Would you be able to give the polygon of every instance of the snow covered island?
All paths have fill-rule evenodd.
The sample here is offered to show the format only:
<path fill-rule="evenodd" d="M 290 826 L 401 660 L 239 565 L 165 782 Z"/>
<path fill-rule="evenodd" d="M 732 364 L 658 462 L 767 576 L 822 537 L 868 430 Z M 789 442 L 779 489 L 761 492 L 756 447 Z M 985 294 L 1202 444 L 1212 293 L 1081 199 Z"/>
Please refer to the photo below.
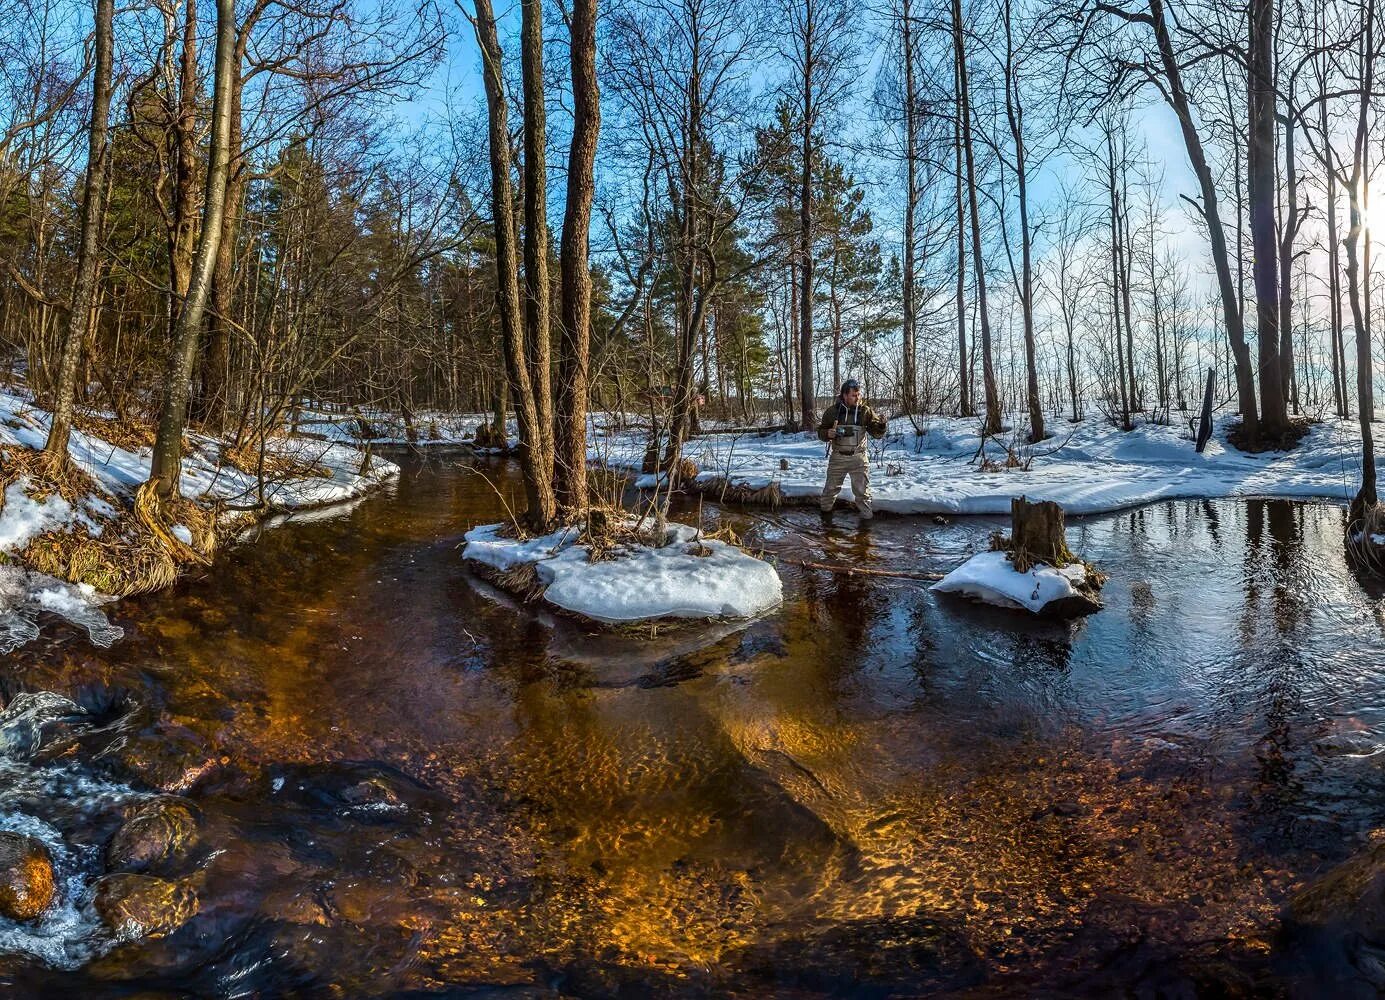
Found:
<path fill-rule="evenodd" d="M 775 567 L 728 542 L 702 537 L 696 528 L 670 523 L 656 539 L 650 530 L 637 534 L 632 520 L 623 524 L 614 541 L 592 544 L 584 529 L 572 526 L 546 535 L 524 539 L 505 533 L 507 525 L 486 524 L 468 531 L 462 557 L 478 574 L 502 589 L 529 600 L 539 599 L 558 609 L 607 626 L 666 619 L 754 618 L 782 603 L 782 585 Z"/>
<path fill-rule="evenodd" d="M 931 587 L 934 591 L 959 594 L 1001 607 L 1021 609 L 1046 618 L 1072 618 L 1100 611 L 1099 591 L 1105 576 L 1072 554 L 1066 543 L 1062 508 L 1054 502 L 1029 503 L 1023 496 L 1012 501 L 1012 534 L 1008 539 L 998 534 L 992 537 L 993 550 L 977 554 Z"/>
<path fill-rule="evenodd" d="M 1101 606 L 1092 607 L 1083 589 L 1090 569 L 1080 561 L 1060 568 L 1040 563 L 1022 573 L 1016 568 L 1004 550 L 980 552 L 932 586 L 934 591 L 958 594 L 1001 607 L 1022 609 L 1044 617 L 1072 617 L 1070 608 L 1081 608 L 1078 615 L 1096 610 Z"/>

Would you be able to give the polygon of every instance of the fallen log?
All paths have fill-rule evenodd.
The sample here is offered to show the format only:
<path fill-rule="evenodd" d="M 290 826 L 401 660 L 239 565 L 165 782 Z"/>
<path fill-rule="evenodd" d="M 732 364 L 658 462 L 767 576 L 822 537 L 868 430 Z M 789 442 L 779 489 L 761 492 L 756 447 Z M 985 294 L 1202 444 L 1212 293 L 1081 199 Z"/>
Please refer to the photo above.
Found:
<path fill-rule="evenodd" d="M 831 572 L 849 576 L 862 575 L 933 581 L 943 580 L 943 573 L 879 569 L 846 565 L 823 563 L 807 560 L 784 559 L 784 561 L 804 568 Z"/>

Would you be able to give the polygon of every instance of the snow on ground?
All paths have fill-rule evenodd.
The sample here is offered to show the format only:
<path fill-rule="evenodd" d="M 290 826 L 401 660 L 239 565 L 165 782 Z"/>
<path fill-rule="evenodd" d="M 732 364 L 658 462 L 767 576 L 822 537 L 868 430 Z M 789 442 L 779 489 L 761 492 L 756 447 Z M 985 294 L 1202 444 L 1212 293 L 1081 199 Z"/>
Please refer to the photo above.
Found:
<path fill-rule="evenodd" d="M 577 543 L 575 528 L 532 539 L 520 540 L 501 536 L 499 524 L 476 527 L 467 533 L 463 557 L 502 571 L 533 562 L 548 603 L 592 620 L 614 624 L 664 618 L 750 618 L 766 612 L 782 603 L 782 584 L 774 567 L 734 546 L 716 540 L 699 539 L 697 529 L 684 525 L 670 525 L 666 543 L 661 547 L 631 546 L 598 561 L 590 561 L 587 547 Z"/>
<path fill-rule="evenodd" d="M 85 496 L 74 506 L 56 494 L 39 501 L 25 492 L 29 482 L 21 476 L 6 489 L 0 516 L 0 558 L 17 557 L 34 537 L 52 529 L 81 528 L 99 536 L 105 521 L 128 507 L 137 488 L 147 479 L 151 449 L 126 450 L 102 439 L 74 430 L 68 447 L 72 460 L 93 478 L 99 491 Z M 271 440 L 271 449 L 329 474 L 274 481 L 267 476 L 265 499 L 272 507 L 284 510 L 314 508 L 350 499 L 399 474 L 398 466 L 373 455 L 362 469 L 363 454 L 349 445 L 298 438 Z M 111 627 L 96 606 L 107 600 L 84 587 L 74 587 L 15 566 L 0 566 L 0 651 L 36 636 L 33 618 L 38 611 L 56 612 L 86 628 L 94 641 L 108 645 Z M 193 500 L 222 500 L 233 506 L 252 505 L 257 499 L 256 477 L 220 461 L 220 443 L 210 437 L 189 435 L 194 451 L 183 459 L 182 493 Z M 0 389 L 0 445 L 40 449 L 46 440 L 50 415 L 33 406 L 22 389 Z M 173 534 L 187 543 L 192 535 L 185 525 L 176 525 Z"/>
<path fill-rule="evenodd" d="M 343 444 L 361 444 L 367 442 L 383 446 L 405 446 L 409 444 L 408 428 L 401 415 L 374 408 L 355 408 L 345 414 L 317 408 L 306 408 L 300 411 L 297 427 L 300 432 Z M 492 420 L 494 415 L 486 413 L 452 413 L 424 410 L 414 416 L 415 444 L 419 446 L 445 446 L 467 443 L 473 438 L 477 427 Z M 512 417 L 507 423 L 507 433 L 512 437 L 517 435 L 516 423 Z"/>
<path fill-rule="evenodd" d="M 985 456 L 1000 468 L 984 472 L 976 455 L 981 442 L 979 419 L 922 417 L 920 435 L 906 417 L 892 420 L 886 437 L 871 446 L 871 483 L 875 510 L 903 514 L 1008 514 L 1012 496 L 1058 501 L 1070 515 L 1095 514 L 1176 498 L 1267 497 L 1348 501 L 1358 485 L 1360 436 L 1355 420 L 1328 420 L 1314 425 L 1296 449 L 1286 453 L 1246 454 L 1227 443 L 1225 433 L 1231 419 L 1221 419 L 1204 453 L 1196 453 L 1186 417 L 1175 413 L 1172 425 L 1141 423 L 1126 434 L 1096 415 L 1075 425 L 1058 416 L 1047 423 L 1053 437 L 1034 446 L 1021 445 L 1024 422 L 1015 420 L 1016 430 L 987 441 Z M 826 447 L 813 433 L 775 433 L 763 435 L 723 435 L 694 439 L 684 453 L 699 465 L 701 483 L 723 478 L 736 485 L 758 490 L 776 483 L 785 499 L 817 497 L 825 479 Z M 639 470 L 647 438 L 632 433 L 597 437 L 589 443 L 590 460 L 635 472 Z M 1007 443 L 1030 468 L 1005 468 Z M 644 489 L 654 486 L 653 475 L 636 479 Z M 851 499 L 849 481 L 840 496 Z"/>
<path fill-rule="evenodd" d="M 1074 563 L 1062 568 L 1039 564 L 1026 573 L 1018 572 L 1003 550 L 978 553 L 932 586 L 934 591 L 960 594 L 1003 607 L 1024 609 L 1039 614 L 1051 602 L 1079 595 L 1074 585 L 1085 580 L 1087 569 L 1082 563 Z"/>

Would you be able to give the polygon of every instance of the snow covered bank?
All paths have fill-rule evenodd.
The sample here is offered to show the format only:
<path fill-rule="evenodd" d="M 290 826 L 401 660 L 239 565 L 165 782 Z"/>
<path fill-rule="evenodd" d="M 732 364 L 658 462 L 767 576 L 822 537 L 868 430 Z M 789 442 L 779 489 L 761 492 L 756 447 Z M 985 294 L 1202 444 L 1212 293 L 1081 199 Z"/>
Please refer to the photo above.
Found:
<path fill-rule="evenodd" d="M 1002 607 L 1020 609 L 1042 615 L 1060 613 L 1076 605 L 1083 605 L 1088 599 L 1082 588 L 1090 572 L 1085 564 L 1078 562 L 1059 568 L 1039 563 L 1023 574 L 1010 562 L 1007 552 L 997 550 L 977 554 L 932 586 L 932 590 L 944 593 L 955 593 Z"/>
<path fill-rule="evenodd" d="M 1204 454 L 1196 453 L 1185 415 L 1175 414 L 1170 426 L 1142 423 L 1126 434 L 1095 415 L 1075 425 L 1056 416 L 1047 424 L 1055 436 L 1034 446 L 1022 444 L 1022 433 L 1008 433 L 988 441 L 982 457 L 979 419 L 920 417 L 921 435 L 906 417 L 891 421 L 887 437 L 871 450 L 873 503 L 876 510 L 900 514 L 1008 514 L 1014 495 L 1059 502 L 1070 515 L 1096 514 L 1176 498 L 1266 497 L 1348 501 L 1358 487 L 1360 435 L 1355 420 L 1328 420 L 1314 425 L 1297 448 L 1287 453 L 1246 454 L 1226 443 L 1227 418 L 1220 420 Z M 728 497 L 753 502 L 799 502 L 819 495 L 826 472 L 825 446 L 812 434 L 774 433 L 765 435 L 725 435 L 693 440 L 684 453 L 700 466 L 696 484 L 716 496 L 725 485 Z M 588 453 L 591 461 L 638 474 L 647 442 L 639 433 L 593 437 Z M 654 485 L 654 476 L 642 476 L 636 481 L 645 489 Z M 841 496 L 850 500 L 849 484 Z"/>
<path fill-rule="evenodd" d="M 489 524 L 468 531 L 462 558 L 491 571 L 491 577 L 524 567 L 532 567 L 544 602 L 599 623 L 618 624 L 669 618 L 692 619 L 756 617 L 782 602 L 782 584 L 774 567 L 725 542 L 700 538 L 696 529 L 680 524 L 670 525 L 662 545 L 622 544 L 594 559 L 574 527 L 525 541 L 501 535 L 502 525 Z"/>
<path fill-rule="evenodd" d="M 0 505 L 0 563 L 9 563 L 0 579 L 0 649 L 35 637 L 35 616 L 41 611 L 59 613 L 87 629 L 94 642 L 108 644 L 113 635 L 97 607 L 107 599 L 96 593 L 121 574 L 102 570 L 101 560 L 121 559 L 123 553 L 146 553 L 157 546 L 133 511 L 135 493 L 149 475 L 150 447 L 123 447 L 90 432 L 73 429 L 68 452 L 87 482 L 80 496 L 59 492 L 27 471 L 46 440 L 50 414 L 34 406 L 23 389 L 0 388 L 0 483 L 5 484 Z M 321 507 L 359 496 L 398 474 L 396 465 L 342 444 L 296 438 L 272 438 L 266 443 L 264 505 L 256 515 Z M 223 507 L 258 507 L 261 491 L 256 473 L 244 471 L 248 459 L 258 466 L 258 454 L 241 455 L 233 465 L 224 442 L 202 435 L 188 434 L 181 483 L 182 496 L 204 512 L 221 511 Z M 171 524 L 168 533 L 184 546 L 193 546 L 195 530 L 187 524 Z M 252 515 L 222 512 L 224 528 Z M 40 568 L 72 582 L 75 587 L 33 570 Z"/>
<path fill-rule="evenodd" d="M 409 427 L 402 415 L 375 408 L 357 408 L 345 413 L 307 407 L 299 412 L 296 427 L 301 433 L 348 445 L 370 444 L 384 446 L 452 446 L 471 443 L 478 425 L 490 423 L 494 415 L 486 413 L 451 413 L 439 411 L 421 411 L 414 415 L 412 442 Z M 511 438 L 517 434 L 516 426 L 512 418 L 507 429 Z"/>

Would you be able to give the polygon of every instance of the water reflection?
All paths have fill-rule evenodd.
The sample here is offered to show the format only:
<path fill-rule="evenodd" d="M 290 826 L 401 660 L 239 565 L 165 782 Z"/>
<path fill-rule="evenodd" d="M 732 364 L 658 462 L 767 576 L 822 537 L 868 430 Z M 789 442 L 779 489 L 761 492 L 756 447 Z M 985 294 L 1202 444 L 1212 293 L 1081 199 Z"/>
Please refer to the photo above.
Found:
<path fill-rule="evenodd" d="M 1279 502 L 1178 502 L 1070 523 L 1071 544 L 1108 570 L 1107 611 L 1075 624 L 1049 624 L 931 594 L 918 580 L 824 572 L 801 562 L 937 571 L 984 547 L 996 521 L 880 520 L 863 533 L 849 514 L 824 531 L 815 513 L 704 510 L 780 560 L 789 598 L 774 617 L 748 625 L 616 637 L 515 603 L 474 581 L 459 564 L 461 533 L 500 512 L 495 490 L 516 491 L 505 469 L 437 460 L 408 470 L 393 496 L 368 499 L 343 518 L 277 528 L 175 591 L 123 605 L 127 641 L 100 652 L 75 638 L 11 656 L 7 672 L 27 689 L 69 692 L 86 684 L 132 692 L 144 715 L 111 766 L 138 785 L 179 788 L 195 798 L 216 852 L 204 860 L 203 912 L 170 939 L 119 949 L 87 969 L 62 974 L 23 954 L 0 958 L 0 983 L 31 989 L 382 994 L 456 986 L 541 985 L 580 994 L 844 992 L 862 984 L 905 994 L 988 983 L 1002 995 L 1037 989 L 1104 995 L 1116 984 L 1157 990 L 1216 981 L 1208 958 L 1263 986 L 1275 917 L 1290 886 L 1351 849 L 1385 803 L 1385 785 L 1370 753 L 1384 724 L 1379 601 L 1363 592 L 1341 560 L 1341 511 Z"/>

